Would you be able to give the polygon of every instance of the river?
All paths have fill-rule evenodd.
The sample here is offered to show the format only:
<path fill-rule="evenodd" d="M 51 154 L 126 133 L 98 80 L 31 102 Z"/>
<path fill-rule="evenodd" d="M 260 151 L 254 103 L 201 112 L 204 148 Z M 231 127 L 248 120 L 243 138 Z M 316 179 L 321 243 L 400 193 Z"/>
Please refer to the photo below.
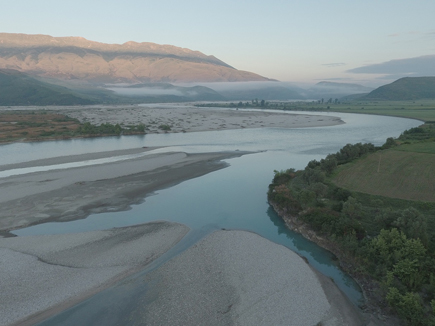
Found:
<path fill-rule="evenodd" d="M 227 160 L 229 167 L 157 192 L 152 196 L 148 196 L 143 203 L 132 207 L 129 211 L 96 214 L 82 220 L 58 223 L 46 223 L 14 231 L 17 236 L 41 234 L 52 234 L 78 232 L 131 225 L 158 220 L 174 221 L 188 225 L 194 231 L 180 245 L 154 264 L 152 268 L 186 248 L 206 234 L 220 228 L 249 230 L 277 243 L 284 245 L 307 259 L 311 265 L 322 273 L 332 278 L 344 293 L 357 305 L 361 299 L 361 293 L 354 281 L 340 270 L 332 254 L 286 228 L 281 220 L 268 205 L 266 196 L 268 185 L 273 177 L 273 171 L 291 168 L 302 169 L 311 159 L 319 159 L 330 153 L 334 153 L 347 143 L 370 142 L 380 146 L 389 137 L 398 137 L 402 131 L 420 125 L 420 121 L 402 118 L 338 113 L 314 113 L 340 117 L 346 124 L 328 127 L 289 129 L 265 128 L 170 134 L 151 134 L 143 136 L 127 136 L 28 143 L 19 143 L 0 146 L 0 157 L 3 164 L 12 164 L 45 158 L 101 151 L 142 147 L 165 146 L 162 151 L 208 152 L 234 150 L 258 152 L 237 158 Z M 113 289 L 107 289 L 104 296 L 115 293 Z M 94 300 L 101 300 L 102 297 L 97 295 Z"/>

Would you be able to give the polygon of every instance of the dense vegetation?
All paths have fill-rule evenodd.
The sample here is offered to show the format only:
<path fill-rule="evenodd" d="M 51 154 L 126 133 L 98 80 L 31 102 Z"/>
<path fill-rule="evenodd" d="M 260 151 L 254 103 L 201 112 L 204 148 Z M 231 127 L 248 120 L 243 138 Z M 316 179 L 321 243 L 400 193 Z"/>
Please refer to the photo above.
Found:
<path fill-rule="evenodd" d="M 358 279 L 369 278 L 370 282 L 377 285 L 376 293 L 368 294 L 373 300 L 379 294 L 383 299 L 377 305 L 383 304 L 396 313 L 409 325 L 435 325 L 435 201 L 412 201 L 358 192 L 351 188 L 344 188 L 337 185 L 336 180 L 343 168 L 351 167 L 370 156 L 377 156 L 379 151 L 387 152 L 394 151 L 403 146 L 422 144 L 432 145 L 435 140 L 435 126 L 431 124 L 405 131 L 396 141 L 390 137 L 382 147 L 376 147 L 371 144 L 348 144 L 335 154 L 331 154 L 319 161 L 311 160 L 303 171 L 290 170 L 275 172 L 275 176 L 269 188 L 268 199 L 286 220 L 305 225 L 316 232 L 320 239 L 326 239 L 322 244 L 337 254 L 344 266 L 348 266 L 348 271 Z M 431 160 L 424 163 L 433 165 L 435 157 L 433 153 L 427 153 Z M 433 187 L 435 175 L 428 176 Z"/>

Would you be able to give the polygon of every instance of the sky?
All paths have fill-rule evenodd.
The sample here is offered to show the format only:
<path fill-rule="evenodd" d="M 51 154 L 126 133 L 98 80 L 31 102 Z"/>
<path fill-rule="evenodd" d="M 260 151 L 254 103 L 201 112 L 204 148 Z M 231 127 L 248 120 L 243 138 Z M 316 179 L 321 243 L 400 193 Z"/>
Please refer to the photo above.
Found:
<path fill-rule="evenodd" d="M 367 86 L 380 86 L 403 76 L 435 75 L 435 0 L 270 0 L 266 1 L 228 0 L 126 0 L 120 1 L 104 0 L 0 0 L 0 32 L 35 34 L 44 34 L 54 36 L 80 36 L 93 41 L 119 44 L 129 41 L 168 44 L 199 51 L 216 57 L 237 69 L 250 71 L 269 78 L 300 84 L 313 84 L 323 80 L 361 84 Z"/>

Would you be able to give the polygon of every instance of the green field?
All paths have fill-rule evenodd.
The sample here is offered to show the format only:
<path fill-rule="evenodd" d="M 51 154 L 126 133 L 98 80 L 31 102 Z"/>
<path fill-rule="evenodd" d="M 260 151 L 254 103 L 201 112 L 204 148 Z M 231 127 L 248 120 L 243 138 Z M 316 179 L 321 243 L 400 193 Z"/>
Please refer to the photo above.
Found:
<path fill-rule="evenodd" d="M 404 144 L 396 148 L 395 149 L 395 150 L 402 151 L 413 152 L 422 153 L 435 154 L 435 142 L 423 142 L 425 143 L 405 144 Z"/>
<path fill-rule="evenodd" d="M 254 108 L 262 108 L 291 111 L 311 111 L 334 112 L 355 113 L 381 115 L 402 117 L 418 119 L 427 122 L 435 122 L 435 100 L 395 101 L 342 100 L 337 100 L 337 104 L 334 98 L 329 104 L 326 98 L 322 104 L 321 101 L 304 101 L 288 102 L 276 101 L 266 102 L 262 105 L 249 102 L 243 103 L 215 103 L 201 104 L 196 106 L 203 107 L 223 107 Z"/>
<path fill-rule="evenodd" d="M 421 147 L 422 151 L 426 150 L 429 144 L 430 150 L 435 151 L 435 143 L 418 143 L 420 144 L 404 145 L 402 150 L 391 149 L 377 152 L 355 162 L 344 165 L 340 167 L 338 173 L 334 176 L 333 181 L 338 186 L 354 191 L 387 197 L 397 198 L 409 200 L 435 202 L 435 154 L 420 153 L 409 151 L 412 147 Z M 397 149 L 402 149 L 400 145 Z"/>
<path fill-rule="evenodd" d="M 354 100 L 352 101 L 342 101 L 337 104 L 333 103 L 303 102 L 286 103 L 283 109 L 290 110 L 299 110 L 334 111 L 338 112 L 370 114 L 403 117 L 418 119 L 424 121 L 435 121 L 435 100 L 396 101 L 362 101 Z M 272 108 L 275 103 L 271 103 Z M 282 105 L 278 105 L 279 110 Z"/>

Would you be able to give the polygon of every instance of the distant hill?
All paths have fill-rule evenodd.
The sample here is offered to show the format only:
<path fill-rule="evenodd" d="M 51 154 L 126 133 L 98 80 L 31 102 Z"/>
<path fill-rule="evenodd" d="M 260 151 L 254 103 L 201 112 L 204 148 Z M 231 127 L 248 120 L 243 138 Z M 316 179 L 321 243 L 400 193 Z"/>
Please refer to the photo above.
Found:
<path fill-rule="evenodd" d="M 127 42 L 123 44 L 107 44 L 90 41 L 80 37 L 53 37 L 46 35 L 36 35 L 0 33 L 0 68 L 7 69 L 13 69 L 40 76 L 67 79 L 77 79 L 95 82 L 109 83 L 174 82 L 268 81 L 269 79 L 253 73 L 238 70 L 218 59 L 200 52 L 168 45 L 160 45 L 152 43 L 145 43 Z"/>
<path fill-rule="evenodd" d="M 23 73 L 9 69 L 0 69 L 0 106 L 15 106 L 38 105 L 81 105 L 94 104 L 94 101 L 76 95 L 70 90 L 64 87 L 57 86 L 39 81 Z"/>
<path fill-rule="evenodd" d="M 357 84 L 347 83 L 342 83 L 323 81 L 318 83 L 309 89 L 307 91 L 306 97 L 312 99 L 316 99 L 325 98 L 325 100 L 331 98 L 340 98 L 351 95 L 358 94 L 368 93 L 374 89 Z"/>
<path fill-rule="evenodd" d="M 390 84 L 385 85 L 378 88 L 374 90 L 367 95 L 360 99 L 375 100 L 407 100 L 430 99 L 435 99 L 435 77 L 404 77 Z"/>

